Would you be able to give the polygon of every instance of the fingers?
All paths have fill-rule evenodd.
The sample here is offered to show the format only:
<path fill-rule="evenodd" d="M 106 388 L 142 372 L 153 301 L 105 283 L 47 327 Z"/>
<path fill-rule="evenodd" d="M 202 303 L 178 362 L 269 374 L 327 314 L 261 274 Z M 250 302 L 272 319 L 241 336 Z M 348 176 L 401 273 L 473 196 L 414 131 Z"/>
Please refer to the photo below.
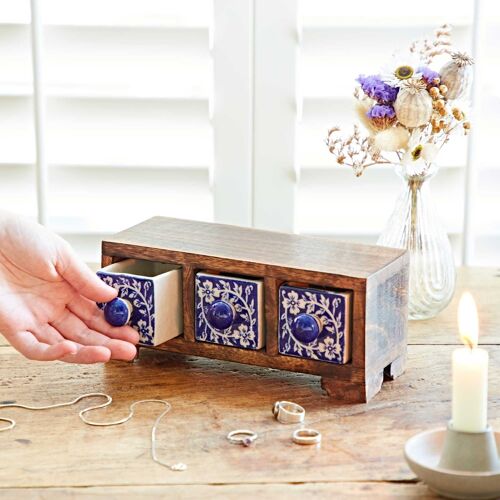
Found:
<path fill-rule="evenodd" d="M 81 296 L 75 296 L 73 300 L 67 305 L 68 309 L 81 319 L 89 328 L 105 335 L 111 338 L 125 341 L 133 344 L 137 344 L 139 340 L 139 335 L 137 331 L 130 326 L 114 327 L 108 324 L 104 317 L 103 311 L 99 309 L 93 301 Z"/>
<path fill-rule="evenodd" d="M 65 355 L 57 359 L 64 362 L 81 364 L 96 363 L 103 363 L 108 361 L 111 357 L 111 352 L 107 347 L 93 346 L 84 346 L 80 344 L 74 343 L 77 352 Z M 48 344 L 55 344 L 64 341 L 64 337 L 52 326 L 48 324 L 36 329 L 33 333 L 40 342 Z"/>
<path fill-rule="evenodd" d="M 116 339 L 112 339 L 90 328 L 79 318 L 68 309 L 66 309 L 62 316 L 56 321 L 51 323 L 53 327 L 57 329 L 65 338 L 73 341 L 84 346 L 104 347 L 111 351 L 111 359 L 132 360 L 136 354 L 136 348 L 129 342 Z"/>
<path fill-rule="evenodd" d="M 111 300 L 116 297 L 117 291 L 103 282 L 75 253 L 71 247 L 61 238 L 59 249 L 58 260 L 56 264 L 56 270 L 77 292 L 95 302 L 106 302 Z"/>
<path fill-rule="evenodd" d="M 110 360 L 111 356 L 111 352 L 108 348 L 104 347 L 96 346 L 80 346 L 80 347 L 77 353 L 73 355 L 69 355 L 62 358 L 60 360 L 68 363 L 83 364 L 104 363 Z"/>
<path fill-rule="evenodd" d="M 58 360 L 66 362 L 83 364 L 94 363 L 101 363 L 109 361 L 112 355 L 112 348 L 101 346 L 86 346 L 64 339 L 62 335 L 53 327 L 49 325 L 45 325 L 39 329 L 34 333 L 26 331 L 22 332 L 18 332 L 9 337 L 10 344 L 28 359 L 40 361 L 53 361 Z M 133 359 L 133 355 L 131 357 L 116 359 Z M 118 356 L 121 352 L 118 348 Z M 135 348 L 131 346 L 134 351 L 135 357 Z"/>
<path fill-rule="evenodd" d="M 37 328 L 32 330 L 33 335 L 37 338 L 40 342 L 52 345 L 61 342 L 66 339 L 54 328 L 50 324 L 46 324 Z"/>
<path fill-rule="evenodd" d="M 66 340 L 51 345 L 39 341 L 31 332 L 25 331 L 15 333 L 8 338 L 13 347 L 27 358 L 31 360 L 44 361 L 51 361 L 60 359 L 64 357 L 73 355 L 77 352 L 78 348 L 74 342 Z"/>

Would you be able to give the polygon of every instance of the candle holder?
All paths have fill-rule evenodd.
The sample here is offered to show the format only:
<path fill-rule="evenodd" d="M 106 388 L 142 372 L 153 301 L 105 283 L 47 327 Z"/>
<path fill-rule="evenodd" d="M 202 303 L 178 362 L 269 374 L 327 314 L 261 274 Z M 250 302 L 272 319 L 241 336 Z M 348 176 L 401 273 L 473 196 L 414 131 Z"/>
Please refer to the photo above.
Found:
<path fill-rule="evenodd" d="M 405 446 L 405 458 L 411 470 L 436 493 L 447 498 L 460 499 L 498 499 L 500 495 L 500 462 L 497 449 L 500 445 L 500 433 L 495 433 L 489 425 L 484 432 L 471 433 L 458 431 L 453 429 L 451 420 L 446 429 L 437 429 L 420 433 L 409 439 Z"/>

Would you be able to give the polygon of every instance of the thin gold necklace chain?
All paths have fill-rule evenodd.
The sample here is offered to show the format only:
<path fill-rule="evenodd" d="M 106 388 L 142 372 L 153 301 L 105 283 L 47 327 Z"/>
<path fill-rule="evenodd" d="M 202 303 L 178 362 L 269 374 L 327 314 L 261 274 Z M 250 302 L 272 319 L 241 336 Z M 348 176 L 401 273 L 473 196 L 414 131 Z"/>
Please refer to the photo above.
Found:
<path fill-rule="evenodd" d="M 168 401 L 157 399 L 148 399 L 135 401 L 129 407 L 129 414 L 121 419 L 109 422 L 100 422 L 89 420 L 85 415 L 89 412 L 109 406 L 113 401 L 112 397 L 104 393 L 88 393 L 79 396 L 72 401 L 50 405 L 42 406 L 31 406 L 14 403 L 0 404 L 0 409 L 5 408 L 19 408 L 36 411 L 71 406 L 86 398 L 95 397 L 103 397 L 107 400 L 101 404 L 95 405 L 82 409 L 79 413 L 79 417 L 85 424 L 93 426 L 111 426 L 123 424 L 129 421 L 134 416 L 134 409 L 137 405 L 145 403 L 159 403 L 164 405 L 165 409 L 156 419 L 151 429 L 151 456 L 153 461 L 173 471 L 183 471 L 188 468 L 184 463 L 168 464 L 160 459 L 157 454 L 157 429 L 162 419 L 171 409 L 171 405 Z M 10 425 L 0 428 L 0 432 L 9 430 L 14 428 L 16 424 L 15 420 L 5 417 L 0 417 L 0 421 L 6 422 Z"/>

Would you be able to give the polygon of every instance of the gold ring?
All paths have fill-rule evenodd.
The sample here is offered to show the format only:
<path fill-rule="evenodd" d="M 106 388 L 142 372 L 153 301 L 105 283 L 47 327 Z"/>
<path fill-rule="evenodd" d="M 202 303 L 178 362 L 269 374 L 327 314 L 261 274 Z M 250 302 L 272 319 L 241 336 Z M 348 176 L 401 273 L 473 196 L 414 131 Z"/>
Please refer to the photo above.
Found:
<path fill-rule="evenodd" d="M 232 431 L 227 435 L 227 439 L 233 444 L 238 444 L 249 447 L 258 437 L 258 434 L 250 430 L 246 430 L 236 430 Z"/>
<path fill-rule="evenodd" d="M 293 432 L 292 439 L 294 443 L 302 445 L 306 445 L 319 444 L 322 437 L 320 432 L 314 429 L 298 429 Z"/>
<path fill-rule="evenodd" d="M 300 423 L 304 421 L 305 413 L 305 409 L 301 406 L 295 403 L 287 401 L 278 401 L 274 403 L 272 411 L 273 414 L 278 421 L 285 424 L 293 424 Z"/>

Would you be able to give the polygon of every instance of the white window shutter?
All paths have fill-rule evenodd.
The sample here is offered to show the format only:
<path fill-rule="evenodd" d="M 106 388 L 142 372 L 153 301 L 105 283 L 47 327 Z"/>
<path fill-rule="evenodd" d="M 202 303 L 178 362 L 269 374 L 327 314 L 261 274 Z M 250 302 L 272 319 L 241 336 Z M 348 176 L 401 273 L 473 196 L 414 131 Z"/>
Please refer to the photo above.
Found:
<path fill-rule="evenodd" d="M 479 0 L 465 2 L 421 0 L 418 16 L 399 0 L 387 0 L 382 7 L 368 0 L 341 3 L 328 0 L 230 0 L 37 0 L 43 25 L 43 91 L 46 96 L 44 137 L 47 183 L 36 180 L 29 0 L 4 0 L 0 15 L 0 208 L 35 217 L 46 204 L 48 225 L 68 239 L 86 260 L 97 261 L 102 237 L 152 215 L 177 216 L 328 236 L 374 243 L 390 213 L 402 186 L 390 167 L 371 167 L 358 180 L 348 167 L 338 167 L 324 144 L 327 128 L 336 123 L 347 129 L 355 122 L 352 93 L 357 74 L 377 71 L 394 49 L 432 32 L 435 27 L 449 21 L 454 27 L 454 42 L 460 49 L 471 50 L 474 31 L 479 29 L 477 82 L 471 148 L 462 140 L 449 145 L 438 158 L 441 170 L 431 184 L 434 198 L 459 260 L 461 244 L 470 264 L 498 265 L 500 245 L 500 162 L 494 149 L 499 131 L 500 101 L 498 87 L 500 8 L 498 2 Z"/>
<path fill-rule="evenodd" d="M 465 225 L 467 237 L 464 242 L 464 255 L 466 264 L 486 266 L 498 266 L 500 259 L 500 159 L 496 149 L 500 132 L 500 123 L 498 119 L 500 112 L 500 94 L 498 84 L 500 76 L 500 56 L 497 49 L 500 44 L 500 3 L 488 0 L 476 0 L 474 22 L 474 55 L 476 59 L 473 99 L 474 107 L 472 117 L 471 142 L 465 189 L 466 200 Z"/>
<path fill-rule="evenodd" d="M 165 215 L 197 219 L 212 220 L 214 211 L 210 175 L 213 164 L 213 132 L 208 106 L 213 96 L 212 57 L 209 44 L 213 18 L 213 2 L 204 0 L 173 1 L 155 0 L 133 0 L 83 1 L 44 0 L 37 2 L 43 33 L 42 59 L 46 105 L 44 132 L 48 179 L 46 192 L 48 225 L 70 241 L 86 260 L 98 261 L 102 237 L 153 215 Z M 11 0 L 0 15 L 0 32 L 5 40 L 0 46 L 0 176 L 0 203 L 2 207 L 31 216 L 36 216 L 34 167 L 36 154 L 33 128 L 31 55 L 30 50 L 30 12 L 28 0 Z"/>
<path fill-rule="evenodd" d="M 294 217 L 295 195 L 297 175 L 296 164 L 297 85 L 297 0 L 255 0 L 255 51 L 254 126 L 254 225 L 259 228 L 292 231 L 294 227 Z"/>
<path fill-rule="evenodd" d="M 217 222 L 248 226 L 252 226 L 252 210 L 253 168 L 252 159 L 253 137 L 253 64 L 254 51 L 253 42 L 253 0 L 214 0 L 213 54 L 214 66 L 214 92 L 213 115 L 214 137 L 214 166 L 213 179 L 214 201 L 214 217 Z"/>

